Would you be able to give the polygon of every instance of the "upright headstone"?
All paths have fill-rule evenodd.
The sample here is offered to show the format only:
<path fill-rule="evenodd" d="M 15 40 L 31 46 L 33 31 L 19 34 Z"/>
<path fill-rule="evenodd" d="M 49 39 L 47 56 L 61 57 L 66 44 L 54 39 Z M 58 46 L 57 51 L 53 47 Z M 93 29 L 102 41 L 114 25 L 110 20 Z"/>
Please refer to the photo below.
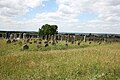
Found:
<path fill-rule="evenodd" d="M 70 40 L 70 35 L 68 33 L 67 37 L 68 43 Z"/>
<path fill-rule="evenodd" d="M 5 42 L 8 44 L 12 43 L 11 42 L 11 40 L 9 39 Z"/>
<path fill-rule="evenodd" d="M 10 33 L 8 32 L 6 32 L 5 37 L 7 39 L 11 38 L 10 37 Z"/>
<path fill-rule="evenodd" d="M 29 47 L 27 44 L 25 44 L 22 46 L 22 50 L 26 50 L 30 48 Z"/>
<path fill-rule="evenodd" d="M 0 37 L 2 37 L 2 34 L 0 34 Z"/>
<path fill-rule="evenodd" d="M 45 37 L 45 40 L 47 40 L 47 34 Z"/>
<path fill-rule="evenodd" d="M 14 37 L 14 35 L 12 34 L 10 34 L 10 39 L 13 39 Z"/>
<path fill-rule="evenodd" d="M 63 35 L 61 35 L 60 38 L 61 41 L 63 41 Z"/>
<path fill-rule="evenodd" d="M 75 44 L 76 42 L 76 36 L 75 35 L 73 36 L 74 40 L 73 38 Z"/>
<path fill-rule="evenodd" d="M 19 34 L 19 39 L 21 39 L 22 38 L 22 34 L 20 32 Z"/>
<path fill-rule="evenodd" d="M 86 42 L 86 36 L 85 34 L 83 41 Z"/>
<path fill-rule="evenodd" d="M 25 41 L 26 37 L 26 33 L 23 33 L 23 38 Z"/>
<path fill-rule="evenodd" d="M 52 35 L 51 38 L 52 41 L 54 41 L 54 35 Z"/>
<path fill-rule="evenodd" d="M 66 34 L 65 37 L 66 42 L 68 42 L 68 36 Z"/>
<path fill-rule="evenodd" d="M 17 34 L 15 33 L 14 35 L 14 39 L 16 39 L 17 38 Z"/>

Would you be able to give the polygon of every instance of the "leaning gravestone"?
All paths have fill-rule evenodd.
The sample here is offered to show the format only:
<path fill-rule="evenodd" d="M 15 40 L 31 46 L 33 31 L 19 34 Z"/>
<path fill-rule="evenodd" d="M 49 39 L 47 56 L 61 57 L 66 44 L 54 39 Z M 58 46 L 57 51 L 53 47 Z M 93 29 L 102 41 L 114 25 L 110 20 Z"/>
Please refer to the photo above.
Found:
<path fill-rule="evenodd" d="M 13 43 L 14 43 L 18 40 L 13 39 L 12 42 Z"/>
<path fill-rule="evenodd" d="M 25 44 L 22 46 L 22 50 L 26 50 L 30 48 L 29 47 L 27 44 Z"/>
<path fill-rule="evenodd" d="M 8 44 L 12 43 L 11 42 L 11 40 L 9 39 L 5 42 Z"/>
<path fill-rule="evenodd" d="M 45 47 L 49 46 L 48 42 L 47 44 L 46 42 Z"/>

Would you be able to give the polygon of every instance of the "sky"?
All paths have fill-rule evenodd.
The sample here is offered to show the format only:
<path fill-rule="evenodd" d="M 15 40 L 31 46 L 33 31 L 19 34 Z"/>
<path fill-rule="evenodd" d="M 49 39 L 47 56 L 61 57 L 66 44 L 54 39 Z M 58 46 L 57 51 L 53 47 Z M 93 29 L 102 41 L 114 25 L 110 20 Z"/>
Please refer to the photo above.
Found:
<path fill-rule="evenodd" d="M 120 0 L 0 0 L 0 30 L 11 31 L 38 31 L 39 28 L 41 28 L 41 26 L 45 24 L 56 25 L 58 26 L 58 31 L 61 32 L 67 32 L 86 33 L 107 33 L 120 34 Z"/>

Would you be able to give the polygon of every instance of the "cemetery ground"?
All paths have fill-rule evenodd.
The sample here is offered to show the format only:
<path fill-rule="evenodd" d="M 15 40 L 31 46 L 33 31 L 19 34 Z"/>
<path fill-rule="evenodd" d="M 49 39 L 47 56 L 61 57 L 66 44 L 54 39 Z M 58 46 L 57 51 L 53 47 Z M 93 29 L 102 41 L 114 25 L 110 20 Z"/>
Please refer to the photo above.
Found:
<path fill-rule="evenodd" d="M 79 46 L 76 44 L 68 44 L 68 46 L 64 46 L 65 42 L 62 42 L 55 45 L 49 45 L 48 47 L 40 46 L 39 50 L 36 46 L 38 45 L 36 44 L 27 44 L 29 45 L 29 49 L 27 50 L 23 50 L 21 49 L 22 45 L 20 43 L 14 44 L 6 44 L 6 43 L 5 39 L 0 39 L 0 80 L 120 80 L 120 43 L 102 43 L 100 46 L 98 43 L 92 42 L 90 45 L 87 41 L 86 43 L 82 42 Z"/>

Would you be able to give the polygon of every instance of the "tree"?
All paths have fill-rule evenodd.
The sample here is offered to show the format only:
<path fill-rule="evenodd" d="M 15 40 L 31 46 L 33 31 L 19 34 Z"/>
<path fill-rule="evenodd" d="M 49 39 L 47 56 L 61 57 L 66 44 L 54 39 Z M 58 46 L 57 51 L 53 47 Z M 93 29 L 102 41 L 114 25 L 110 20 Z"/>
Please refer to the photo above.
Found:
<path fill-rule="evenodd" d="M 44 35 L 43 31 L 39 28 L 39 37 L 42 37 Z"/>
<path fill-rule="evenodd" d="M 46 24 L 42 26 L 41 29 L 39 27 L 39 36 L 47 36 L 45 35 L 49 36 L 47 35 L 53 35 L 58 33 L 57 29 L 58 31 L 58 26 L 56 25 L 52 25 Z"/>

